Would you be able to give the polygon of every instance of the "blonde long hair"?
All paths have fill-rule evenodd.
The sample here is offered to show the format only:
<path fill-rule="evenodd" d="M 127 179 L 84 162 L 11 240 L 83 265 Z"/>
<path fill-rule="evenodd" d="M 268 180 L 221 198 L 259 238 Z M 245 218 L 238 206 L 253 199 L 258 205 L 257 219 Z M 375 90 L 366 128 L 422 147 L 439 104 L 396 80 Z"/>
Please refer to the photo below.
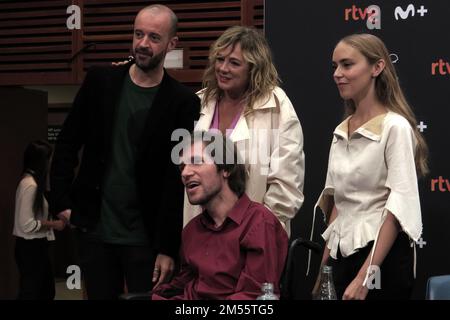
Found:
<path fill-rule="evenodd" d="M 212 45 L 210 49 L 208 66 L 205 70 L 203 78 L 203 103 L 204 107 L 211 99 L 220 99 L 223 93 L 218 86 L 215 71 L 216 60 L 219 52 L 229 47 L 234 48 L 236 44 L 240 44 L 244 59 L 249 63 L 249 82 L 244 97 L 246 104 L 244 114 L 252 113 L 255 102 L 263 98 L 268 97 L 272 91 L 280 82 L 276 68 L 273 64 L 271 52 L 265 37 L 256 29 L 242 26 L 235 26 L 227 29 Z"/>
<path fill-rule="evenodd" d="M 401 89 L 394 65 L 391 61 L 387 48 L 381 39 L 371 34 L 352 34 L 340 40 L 340 42 L 344 43 L 358 50 L 368 60 L 369 64 L 373 65 L 381 59 L 385 60 L 385 68 L 375 80 L 375 90 L 377 97 L 388 109 L 401 115 L 407 119 L 414 131 L 415 136 L 417 140 L 417 145 L 415 155 L 415 160 L 417 172 L 419 176 L 425 176 L 428 172 L 428 147 L 423 137 L 417 128 L 417 120 Z M 355 105 L 353 100 L 345 100 L 344 104 L 347 116 L 355 112 Z"/>

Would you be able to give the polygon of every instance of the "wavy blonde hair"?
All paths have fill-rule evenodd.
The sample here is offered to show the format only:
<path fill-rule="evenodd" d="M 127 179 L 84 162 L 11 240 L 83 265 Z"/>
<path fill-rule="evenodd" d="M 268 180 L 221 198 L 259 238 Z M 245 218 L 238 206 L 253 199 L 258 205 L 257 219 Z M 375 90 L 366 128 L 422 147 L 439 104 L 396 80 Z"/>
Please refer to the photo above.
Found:
<path fill-rule="evenodd" d="M 227 29 L 212 45 L 210 49 L 208 66 L 205 70 L 203 78 L 203 102 L 204 107 L 211 99 L 220 99 L 224 92 L 218 86 L 215 71 L 216 60 L 219 53 L 229 47 L 233 48 L 239 43 L 245 60 L 249 65 L 249 82 L 243 98 L 247 101 L 244 114 L 252 113 L 255 102 L 268 96 L 272 91 L 280 82 L 277 71 L 272 61 L 271 51 L 265 38 L 259 31 L 253 28 L 241 26 L 235 26 Z"/>
<path fill-rule="evenodd" d="M 414 131 L 415 136 L 417 140 L 417 145 L 415 155 L 416 170 L 419 176 L 425 176 L 428 172 L 428 147 L 423 137 L 417 128 L 417 120 L 401 89 L 394 65 L 391 61 L 387 48 L 381 39 L 371 34 L 354 34 L 343 38 L 340 42 L 347 44 L 359 51 L 368 61 L 370 65 L 373 65 L 381 59 L 385 61 L 385 68 L 375 80 L 375 90 L 377 97 L 388 109 L 401 115 L 407 119 Z M 345 100 L 344 104 L 347 116 L 354 113 L 356 108 L 353 100 Z"/>

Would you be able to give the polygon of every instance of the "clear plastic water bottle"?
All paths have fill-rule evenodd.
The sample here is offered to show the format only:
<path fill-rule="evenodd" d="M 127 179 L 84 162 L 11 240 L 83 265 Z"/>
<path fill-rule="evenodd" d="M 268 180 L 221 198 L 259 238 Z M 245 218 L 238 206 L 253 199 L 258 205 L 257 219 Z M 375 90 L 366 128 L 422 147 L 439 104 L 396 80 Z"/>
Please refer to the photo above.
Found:
<path fill-rule="evenodd" d="M 316 300 L 337 300 L 336 290 L 335 289 L 333 279 L 332 271 L 332 267 L 327 265 L 324 265 L 321 272 L 321 276 L 320 280 L 319 291 L 315 299 Z"/>
<path fill-rule="evenodd" d="M 263 283 L 261 289 L 262 294 L 256 298 L 258 299 L 256 300 L 279 300 L 278 296 L 274 294 L 274 287 L 273 283 Z"/>

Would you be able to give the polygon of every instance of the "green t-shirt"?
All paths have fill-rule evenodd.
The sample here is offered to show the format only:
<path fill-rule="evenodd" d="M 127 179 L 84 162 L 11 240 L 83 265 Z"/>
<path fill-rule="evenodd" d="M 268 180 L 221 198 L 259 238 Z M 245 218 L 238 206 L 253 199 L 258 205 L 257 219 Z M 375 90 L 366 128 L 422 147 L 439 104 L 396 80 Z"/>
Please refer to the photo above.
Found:
<path fill-rule="evenodd" d="M 159 86 L 148 88 L 140 87 L 133 83 L 128 73 L 122 88 L 121 97 L 117 106 L 114 122 L 111 146 L 111 152 L 102 190 L 101 217 L 94 235 L 99 237 L 103 242 L 116 244 L 135 245 L 148 245 L 148 236 L 145 230 L 141 211 L 137 197 L 136 174 L 135 167 L 138 142 L 143 133 L 149 111 Z"/>

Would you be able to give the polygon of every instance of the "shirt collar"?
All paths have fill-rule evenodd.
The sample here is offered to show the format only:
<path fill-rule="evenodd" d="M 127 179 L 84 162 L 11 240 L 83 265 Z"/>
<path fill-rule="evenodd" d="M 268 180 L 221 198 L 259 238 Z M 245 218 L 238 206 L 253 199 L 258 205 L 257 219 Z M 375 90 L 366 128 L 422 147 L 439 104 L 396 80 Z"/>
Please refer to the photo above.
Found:
<path fill-rule="evenodd" d="M 357 133 L 371 140 L 380 141 L 383 127 L 384 120 L 387 114 L 388 113 L 383 113 L 371 119 L 362 125 L 362 126 L 355 130 L 353 134 Z M 344 139 L 348 139 L 348 126 L 349 120 L 352 116 L 348 116 L 335 130 L 333 134 Z"/>
<path fill-rule="evenodd" d="M 276 106 L 275 97 L 273 93 L 270 94 L 261 98 L 256 101 L 253 107 L 254 110 L 257 110 L 271 108 L 275 108 Z"/>
<path fill-rule="evenodd" d="M 264 96 L 259 99 L 254 103 L 253 110 L 257 110 L 271 108 L 275 108 L 277 105 L 275 95 L 273 92 L 268 95 Z M 205 115 L 206 114 L 210 114 L 214 112 L 215 105 L 216 103 L 216 99 L 211 99 L 201 108 L 200 113 L 201 114 Z M 196 93 L 200 98 L 201 99 L 203 98 L 204 88 Z"/>
<path fill-rule="evenodd" d="M 245 193 L 238 199 L 238 200 L 233 207 L 224 222 L 220 227 L 215 227 L 215 222 L 207 212 L 206 210 L 203 211 L 200 220 L 204 227 L 216 231 L 221 231 L 226 224 L 228 220 L 232 220 L 235 224 L 239 225 L 241 224 L 247 210 L 250 205 L 251 201 Z"/>

